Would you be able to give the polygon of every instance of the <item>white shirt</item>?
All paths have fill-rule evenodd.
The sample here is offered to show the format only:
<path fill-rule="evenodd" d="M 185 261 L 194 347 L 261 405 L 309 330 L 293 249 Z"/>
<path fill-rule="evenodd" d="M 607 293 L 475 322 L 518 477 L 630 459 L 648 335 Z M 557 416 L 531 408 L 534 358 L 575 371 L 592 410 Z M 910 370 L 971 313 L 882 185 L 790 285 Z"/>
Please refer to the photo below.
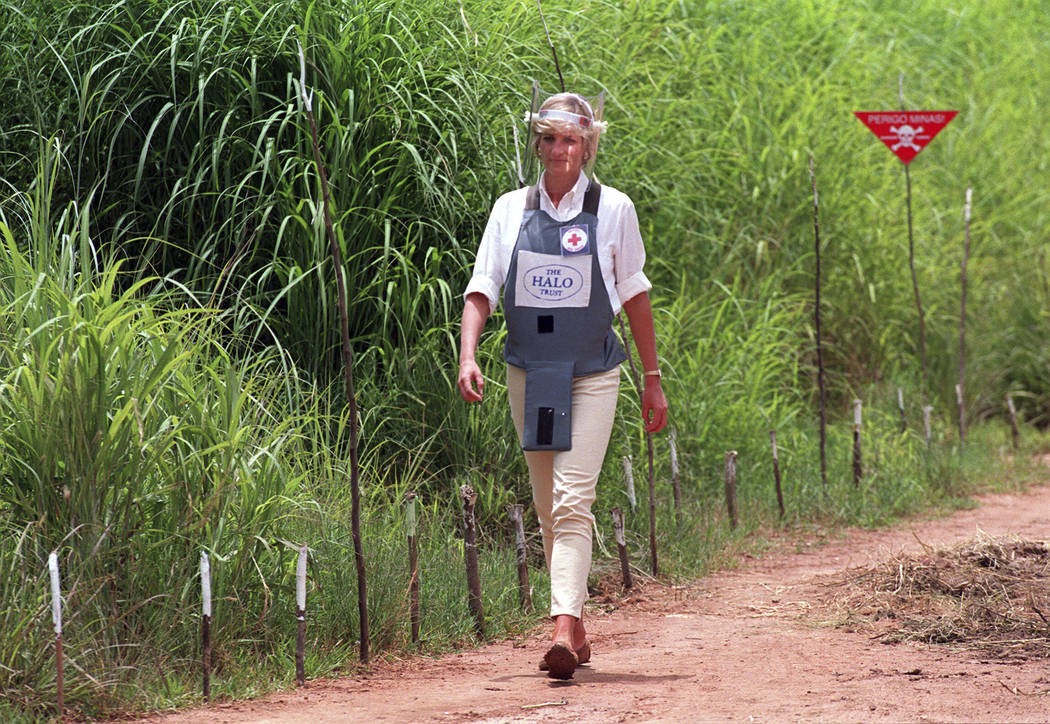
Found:
<path fill-rule="evenodd" d="M 609 186 L 602 185 L 597 215 L 597 251 L 599 264 L 614 315 L 619 312 L 623 302 L 651 289 L 652 285 L 643 272 L 645 253 L 634 204 L 627 195 Z M 500 291 L 506 280 L 524 214 L 527 187 L 503 194 L 494 204 L 477 253 L 473 274 L 463 296 L 478 292 L 488 298 L 490 314 L 496 309 L 501 296 Z M 584 196 L 589 180 L 582 170 L 577 182 L 555 207 L 546 191 L 543 176 L 539 180 L 539 208 L 558 221 L 569 221 L 582 211 Z"/>

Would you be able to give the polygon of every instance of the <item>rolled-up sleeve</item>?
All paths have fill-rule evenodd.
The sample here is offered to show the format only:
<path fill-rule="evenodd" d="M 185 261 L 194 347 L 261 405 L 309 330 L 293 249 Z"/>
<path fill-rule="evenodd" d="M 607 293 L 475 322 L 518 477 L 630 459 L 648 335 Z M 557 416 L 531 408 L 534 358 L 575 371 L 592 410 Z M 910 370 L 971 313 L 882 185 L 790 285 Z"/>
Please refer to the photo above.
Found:
<path fill-rule="evenodd" d="M 471 293 L 481 293 L 489 300 L 489 314 L 494 312 L 497 306 L 501 288 L 504 281 L 504 274 L 500 251 L 502 232 L 501 226 L 502 204 L 498 202 L 491 213 L 480 243 L 475 262 L 472 276 L 463 294 L 464 301 Z"/>
<path fill-rule="evenodd" d="M 644 245 L 641 237 L 637 215 L 634 205 L 628 199 L 620 210 L 620 217 L 617 224 L 620 234 L 614 249 L 614 269 L 616 294 L 621 304 L 641 293 L 649 291 L 653 286 L 644 273 L 643 269 L 646 257 Z"/>

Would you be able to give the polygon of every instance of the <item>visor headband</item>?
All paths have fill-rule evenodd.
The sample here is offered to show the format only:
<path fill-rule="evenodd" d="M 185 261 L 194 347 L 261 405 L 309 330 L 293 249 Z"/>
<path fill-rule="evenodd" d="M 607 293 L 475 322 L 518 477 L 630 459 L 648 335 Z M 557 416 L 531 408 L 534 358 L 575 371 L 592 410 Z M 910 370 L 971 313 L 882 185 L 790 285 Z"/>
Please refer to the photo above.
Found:
<path fill-rule="evenodd" d="M 549 120 L 567 122 L 578 126 L 585 129 L 592 128 L 596 129 L 599 133 L 603 133 L 606 128 L 606 123 L 602 121 L 597 121 L 585 116 L 566 111 L 554 109 L 546 109 L 533 113 L 526 113 L 525 121 L 530 124 L 535 121 Z"/>
<path fill-rule="evenodd" d="M 546 109 L 538 111 L 537 119 L 541 121 L 547 119 L 564 121 L 576 124 L 584 128 L 588 128 L 592 126 L 593 122 L 591 118 L 566 111 L 554 109 Z"/>

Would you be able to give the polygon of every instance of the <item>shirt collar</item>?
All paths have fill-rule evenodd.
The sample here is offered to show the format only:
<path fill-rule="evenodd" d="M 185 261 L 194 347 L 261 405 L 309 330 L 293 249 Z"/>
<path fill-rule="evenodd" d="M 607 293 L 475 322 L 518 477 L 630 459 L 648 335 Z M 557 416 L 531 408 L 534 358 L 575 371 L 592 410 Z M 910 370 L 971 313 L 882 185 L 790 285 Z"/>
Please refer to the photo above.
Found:
<path fill-rule="evenodd" d="M 541 209 L 553 217 L 565 219 L 573 217 L 582 211 L 584 196 L 590 181 L 586 174 L 581 170 L 577 181 L 562 199 L 559 206 L 555 208 L 546 190 L 544 181 L 545 171 L 541 174 L 539 181 L 539 187 L 541 203 Z"/>

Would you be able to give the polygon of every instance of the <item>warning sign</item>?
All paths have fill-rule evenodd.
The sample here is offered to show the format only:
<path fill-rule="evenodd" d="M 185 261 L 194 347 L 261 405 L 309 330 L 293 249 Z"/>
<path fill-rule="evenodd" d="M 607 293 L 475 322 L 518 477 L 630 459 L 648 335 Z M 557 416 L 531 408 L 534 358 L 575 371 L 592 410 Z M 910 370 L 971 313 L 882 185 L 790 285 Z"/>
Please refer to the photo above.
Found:
<path fill-rule="evenodd" d="M 854 111 L 855 115 L 892 151 L 897 155 L 904 164 L 908 164 L 958 113 L 953 110 L 941 110 L 939 111 Z"/>

